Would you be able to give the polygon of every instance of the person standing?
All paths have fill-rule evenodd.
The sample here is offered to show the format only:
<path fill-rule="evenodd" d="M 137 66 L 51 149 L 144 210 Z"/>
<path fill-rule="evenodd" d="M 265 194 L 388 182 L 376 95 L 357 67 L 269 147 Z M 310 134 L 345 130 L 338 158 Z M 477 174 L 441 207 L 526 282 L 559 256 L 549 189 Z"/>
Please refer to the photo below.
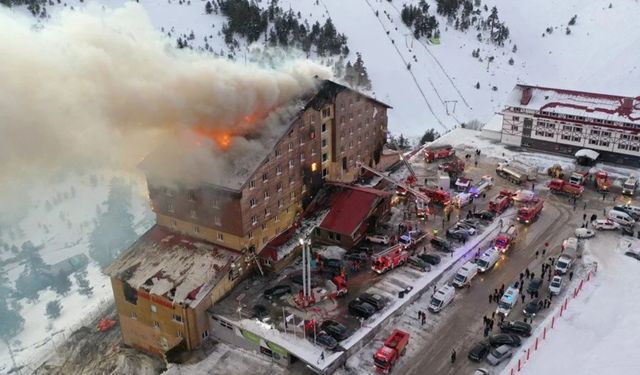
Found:
<path fill-rule="evenodd" d="M 524 304 L 525 302 L 525 294 L 521 294 L 522 303 Z"/>
<path fill-rule="evenodd" d="M 537 250 L 536 249 L 535 255 L 536 259 L 537 259 L 539 255 L 539 251 Z"/>
<path fill-rule="evenodd" d="M 456 359 L 456 353 L 455 349 L 452 349 L 451 358 L 451 364 L 454 364 Z"/>
<path fill-rule="evenodd" d="M 573 272 L 572 270 L 569 274 L 569 280 L 571 281 L 573 276 Z"/>

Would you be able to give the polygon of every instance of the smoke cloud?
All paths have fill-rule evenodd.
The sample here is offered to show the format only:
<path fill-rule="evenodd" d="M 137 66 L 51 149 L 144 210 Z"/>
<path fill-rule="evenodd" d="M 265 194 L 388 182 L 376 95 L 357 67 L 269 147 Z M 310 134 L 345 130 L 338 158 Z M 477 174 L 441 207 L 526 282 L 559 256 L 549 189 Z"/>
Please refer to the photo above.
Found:
<path fill-rule="evenodd" d="M 330 78 L 329 69 L 307 60 L 282 61 L 276 69 L 236 63 L 209 55 L 176 49 L 172 40 L 167 39 L 153 27 L 142 7 L 134 3 L 128 3 L 122 7 L 110 10 L 90 6 L 80 11 L 64 11 L 41 26 L 34 27 L 34 18 L 18 15 L 0 6 L 0 48 L 3 58 L 0 67 L 0 161 L 1 167 L 0 192 L 3 196 L 17 184 L 52 175 L 67 168 L 108 165 L 127 169 L 136 166 L 146 154 L 163 142 L 171 141 L 174 152 L 178 146 L 175 140 L 185 138 L 184 131 L 197 127 L 212 131 L 233 130 L 233 134 L 245 134 L 257 131 L 256 126 L 276 122 L 266 119 L 272 111 L 283 106 L 314 88 L 318 81 L 313 77 Z M 240 139 L 232 139 L 230 151 L 235 145 L 245 152 L 258 144 Z M 206 152 L 198 151 L 200 160 L 220 157 L 216 147 L 209 147 Z M 170 173 L 163 176 L 170 181 Z"/>

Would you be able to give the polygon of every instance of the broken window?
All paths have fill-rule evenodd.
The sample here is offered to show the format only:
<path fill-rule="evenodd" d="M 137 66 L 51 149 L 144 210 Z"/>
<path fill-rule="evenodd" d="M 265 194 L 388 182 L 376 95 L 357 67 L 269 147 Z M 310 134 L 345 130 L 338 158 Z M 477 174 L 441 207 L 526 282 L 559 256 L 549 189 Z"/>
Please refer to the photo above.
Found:
<path fill-rule="evenodd" d="M 138 299 L 137 290 L 132 287 L 128 284 L 127 283 L 123 283 L 123 290 L 124 296 L 126 301 L 132 304 L 136 305 Z"/>

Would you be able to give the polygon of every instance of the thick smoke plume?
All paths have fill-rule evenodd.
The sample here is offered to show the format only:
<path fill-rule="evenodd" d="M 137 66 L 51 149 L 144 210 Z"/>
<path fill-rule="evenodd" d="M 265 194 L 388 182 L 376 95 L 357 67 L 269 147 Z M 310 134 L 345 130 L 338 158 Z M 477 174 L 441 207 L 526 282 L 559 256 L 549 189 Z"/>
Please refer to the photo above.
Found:
<path fill-rule="evenodd" d="M 195 127 L 209 131 L 218 130 L 244 134 L 266 121 L 256 121 L 313 88 L 317 83 L 315 76 L 329 79 L 329 70 L 310 61 L 296 60 L 284 62 L 276 69 L 236 63 L 209 55 L 175 49 L 173 40 L 168 40 L 152 26 L 143 8 L 135 3 L 129 3 L 121 8 L 110 10 L 89 7 L 80 11 L 64 11 L 41 26 L 35 27 L 33 18 L 19 16 L 7 9 L 0 9 L 0 50 L 3 57 L 0 66 L 0 192 L 2 196 L 19 182 L 31 181 L 36 176 L 47 176 L 72 167 L 114 165 L 125 168 L 137 165 L 147 153 L 159 144 Z M 211 156 L 217 157 L 214 147 Z"/>

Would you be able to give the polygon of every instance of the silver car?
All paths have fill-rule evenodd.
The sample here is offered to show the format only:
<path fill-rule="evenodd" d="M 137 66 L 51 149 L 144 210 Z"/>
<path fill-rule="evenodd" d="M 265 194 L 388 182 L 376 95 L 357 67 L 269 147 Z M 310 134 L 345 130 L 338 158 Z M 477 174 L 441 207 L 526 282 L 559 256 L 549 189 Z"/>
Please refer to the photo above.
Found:
<path fill-rule="evenodd" d="M 507 345 L 503 345 L 491 350 L 486 358 L 487 362 L 493 366 L 495 366 L 499 364 L 513 355 L 513 348 Z"/>

